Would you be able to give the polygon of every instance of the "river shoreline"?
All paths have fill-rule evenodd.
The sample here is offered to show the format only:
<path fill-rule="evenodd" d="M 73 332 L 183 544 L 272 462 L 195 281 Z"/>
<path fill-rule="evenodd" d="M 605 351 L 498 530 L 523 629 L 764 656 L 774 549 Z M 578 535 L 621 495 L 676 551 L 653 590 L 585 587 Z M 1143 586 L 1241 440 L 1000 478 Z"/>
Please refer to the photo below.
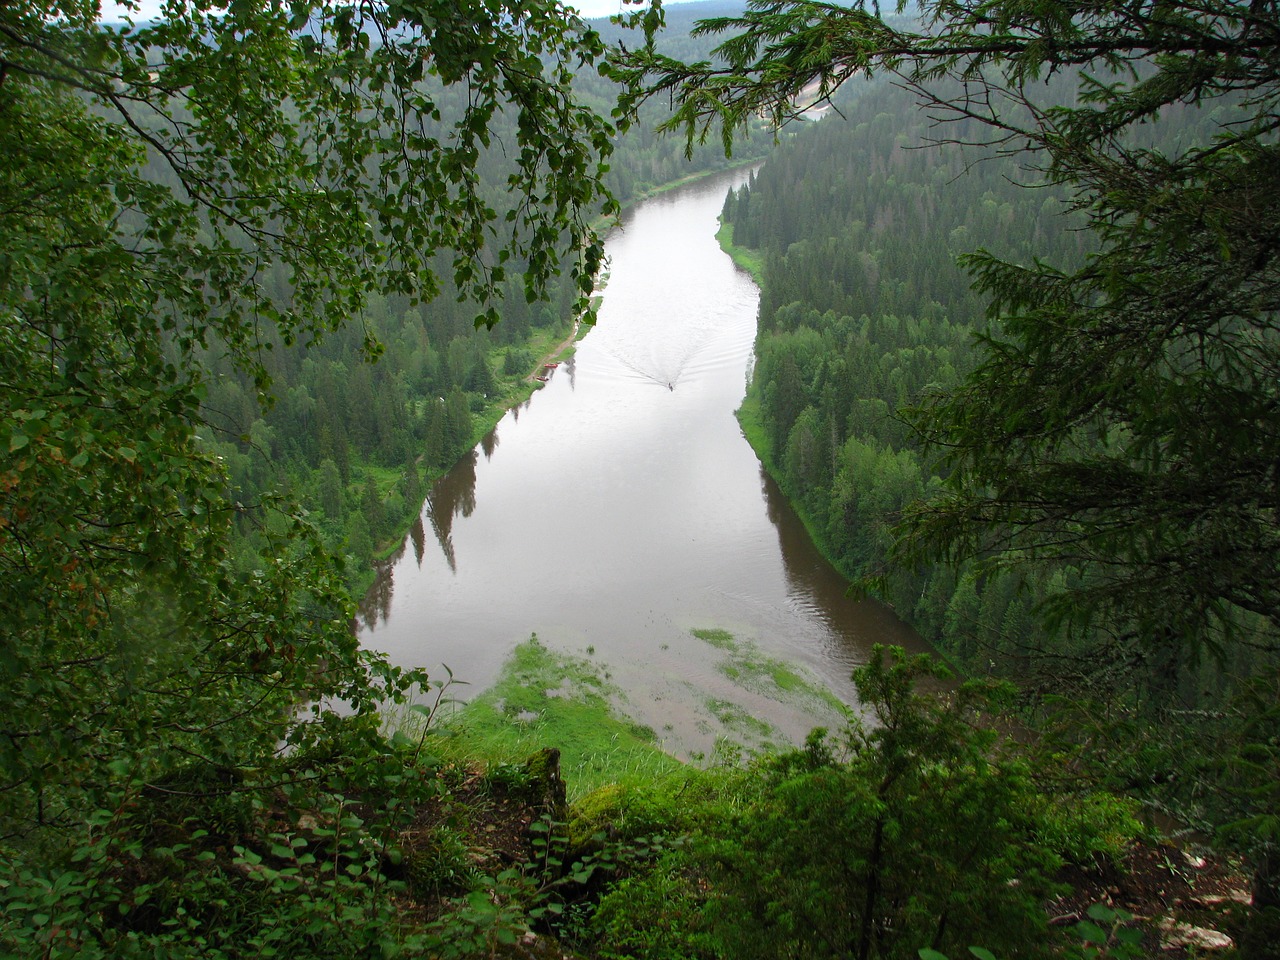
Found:
<path fill-rule="evenodd" d="M 750 176 L 738 169 L 639 207 L 608 239 L 609 275 L 598 326 L 580 326 L 574 359 L 541 385 L 533 402 L 520 405 L 481 448 L 433 487 L 420 527 L 362 613 L 359 642 L 386 653 L 393 662 L 465 678 L 467 700 L 495 684 L 512 649 L 535 632 L 550 651 L 596 660 L 627 695 L 631 715 L 677 755 L 708 754 L 722 735 L 756 744 L 798 742 L 813 728 L 815 716 L 792 695 L 806 686 L 826 689 L 847 705 L 857 702 L 850 675 L 876 642 L 913 646 L 900 623 L 873 605 L 851 603 L 845 582 L 815 551 L 802 525 L 766 476 L 735 420 L 756 335 L 757 287 L 714 242 L 726 191 Z M 551 358 L 573 348 L 563 327 L 537 351 Z"/>

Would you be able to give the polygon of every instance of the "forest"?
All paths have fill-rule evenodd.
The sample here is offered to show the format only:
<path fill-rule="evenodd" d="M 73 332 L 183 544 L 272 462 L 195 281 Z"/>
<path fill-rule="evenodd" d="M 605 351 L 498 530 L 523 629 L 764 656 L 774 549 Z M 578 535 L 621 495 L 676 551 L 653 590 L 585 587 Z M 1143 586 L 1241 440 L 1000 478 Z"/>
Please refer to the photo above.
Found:
<path fill-rule="evenodd" d="M 0 10 L 0 554 L 0 952 L 17 957 L 569 957 L 650 960 L 1005 957 L 1276 956 L 1280 927 L 1280 709 L 1276 650 L 1279 145 L 1276 5 L 920 3 L 916 18 L 804 0 L 636 6 L 612 24 L 585 22 L 554 0 L 475 4 L 171 3 L 154 23 L 101 24 L 96 2 L 56 0 Z M 727 742 L 703 764 L 680 764 L 612 707 L 605 668 L 524 641 L 497 686 L 445 719 L 455 679 L 397 665 L 355 641 L 353 596 L 420 507 L 428 483 L 465 452 L 592 313 L 606 227 L 624 206 L 678 179 L 767 155 L 764 166 L 724 201 L 722 243 L 760 268 L 760 328 L 742 428 L 852 589 L 880 595 L 932 642 L 941 659 L 879 648 L 853 673 L 861 710 L 791 749 L 751 756 Z M 547 719 L 532 739 L 510 719 L 536 707 Z M 739 639 L 709 628 L 692 639 L 728 652 Z"/>
<path fill-rule="evenodd" d="M 1086 723 L 1101 782 L 1245 852 L 1262 874 L 1271 868 L 1274 760 L 1276 609 L 1268 585 L 1235 592 L 1253 573 L 1210 572 L 1224 557 L 1260 559 L 1259 580 L 1275 585 L 1274 553 L 1254 554 L 1250 524 L 1271 525 L 1274 487 L 1269 466 L 1256 473 L 1242 463 L 1272 455 L 1274 388 L 1260 379 L 1275 360 L 1274 264 L 1264 252 L 1240 272 L 1224 265 L 1252 245 L 1231 232 L 1271 229 L 1261 206 L 1230 228 L 1207 212 L 1233 190 L 1261 191 L 1275 170 L 1270 99 L 1227 84 L 1208 95 L 1181 73 L 1198 53 L 1107 66 L 1127 80 L 1110 87 L 1081 69 L 1034 70 L 1056 57 L 1030 42 L 1004 64 L 1007 87 L 972 72 L 986 54 L 965 52 L 970 71 L 943 72 L 932 56 L 884 81 L 840 87 L 822 121 L 796 124 L 754 179 L 726 199 L 722 242 L 757 269 L 762 288 L 756 367 L 740 420 L 757 450 L 832 561 L 861 589 L 885 598 L 965 674 L 1002 676 L 1017 683 L 1042 735 L 1065 704 L 1077 716 L 1059 731 L 1082 737 L 1081 714 L 1107 719 Z M 745 42 L 733 65 L 750 76 L 723 78 L 650 58 L 648 76 L 687 95 L 681 126 L 692 139 L 748 109 L 787 111 L 768 68 L 792 53 L 785 42 L 751 63 Z M 785 23 L 803 48 L 806 30 L 862 29 L 798 3 L 715 24 L 775 36 Z M 877 63 L 852 47 L 781 81 L 788 98 Z M 1229 185 L 1210 160 L 1244 143 L 1252 150 Z M 701 111 L 688 89 L 721 82 L 719 114 Z M 963 16 L 941 29 L 982 51 Z M 1251 476 L 1244 496 L 1226 494 L 1229 475 Z M 1238 533 L 1206 544 L 1217 519 Z M 1222 244 L 1209 253 L 1195 231 L 1213 231 Z M 1255 904 L 1270 882 L 1257 875 Z"/>
<path fill-rule="evenodd" d="M 814 124 L 782 143 L 752 182 L 726 200 L 727 242 L 759 254 L 763 292 L 757 362 L 744 418 L 751 423 L 759 450 L 834 562 L 852 580 L 869 581 L 887 569 L 897 520 L 907 506 L 939 488 L 948 466 L 912 418 L 931 396 L 954 391 L 985 354 L 979 335 L 993 334 L 986 303 L 959 259 L 978 247 L 1005 259 L 1079 266 L 1093 252 L 1089 234 L 1071 213 L 1065 192 L 1045 182 L 1027 182 L 1029 173 L 1009 158 L 981 157 L 961 144 L 977 139 L 976 122 L 957 122 L 946 132 L 951 143 L 933 146 L 934 126 L 906 89 L 885 85 L 835 102 L 842 116 Z M 883 584 L 886 594 L 928 638 L 970 670 L 979 665 L 1024 678 L 1033 675 L 1043 626 L 1034 612 L 1046 595 L 1080 574 L 1069 564 L 993 572 L 975 563 L 892 569 Z M 1252 666 L 1252 642 L 1242 642 L 1223 660 L 1179 675 L 1180 693 L 1190 701 Z M 1210 138 L 1217 121 L 1186 107 L 1165 111 L 1160 128 L 1169 139 Z M 1262 644 L 1271 626 L 1246 616 L 1238 628 Z M 1088 639 L 1074 652 L 1057 642 L 1056 653 L 1094 659 Z M 1047 95 L 1056 100 L 1075 98 L 1076 90 L 1062 82 Z"/>

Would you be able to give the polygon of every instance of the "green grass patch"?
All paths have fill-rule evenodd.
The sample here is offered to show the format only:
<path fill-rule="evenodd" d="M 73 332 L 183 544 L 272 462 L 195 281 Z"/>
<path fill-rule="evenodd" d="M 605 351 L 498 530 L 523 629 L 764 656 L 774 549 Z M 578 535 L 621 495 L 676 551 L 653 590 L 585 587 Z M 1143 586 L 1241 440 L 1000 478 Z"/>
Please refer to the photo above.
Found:
<path fill-rule="evenodd" d="M 800 676 L 779 662 L 774 662 L 767 667 L 771 678 L 776 686 L 785 691 L 803 690 L 808 686 Z"/>
<path fill-rule="evenodd" d="M 767 465 L 770 461 L 772 446 L 760 414 L 760 402 L 758 391 L 749 388 L 742 404 L 736 412 L 736 416 L 745 437 L 761 462 Z"/>
<path fill-rule="evenodd" d="M 518 763 L 545 746 L 561 750 L 561 767 L 570 802 L 611 783 L 640 785 L 680 771 L 684 764 L 658 747 L 656 732 L 619 714 L 616 706 L 624 697 L 602 672 L 603 667 L 585 658 L 552 652 L 535 637 L 517 646 L 496 684 L 442 723 L 442 736 L 434 741 L 435 749 L 447 759 L 479 759 L 492 763 Z"/>
<path fill-rule="evenodd" d="M 781 702 L 806 703 L 846 716 L 848 708 L 828 689 L 807 679 L 784 661 L 763 654 L 754 644 L 737 639 L 726 630 L 698 628 L 690 631 L 692 635 L 730 654 L 717 665 L 720 672 L 738 686 Z"/>
<path fill-rule="evenodd" d="M 404 472 L 403 467 L 389 467 L 363 461 L 352 469 L 352 482 L 348 487 L 358 495 L 362 492 L 367 478 L 373 478 L 380 497 L 385 499 L 401 480 Z"/>
<path fill-rule="evenodd" d="M 569 336 L 571 329 L 567 323 L 558 323 L 550 327 L 536 329 L 521 346 L 535 355 L 538 360 L 538 365 L 530 373 L 535 372 L 541 365 L 543 358 L 549 355 Z"/>
<path fill-rule="evenodd" d="M 715 698 L 710 698 L 704 702 L 708 710 L 724 728 L 741 737 L 748 738 L 759 741 L 768 741 L 777 733 L 773 725 L 747 712 L 742 706 L 731 701 Z"/>
<path fill-rule="evenodd" d="M 732 634 L 722 629 L 709 629 L 695 628 L 690 631 L 693 636 L 717 648 L 731 651 L 737 649 L 737 644 Z"/>
<path fill-rule="evenodd" d="M 733 236 L 734 228 L 732 223 L 722 223 L 716 234 L 716 238 L 720 246 L 738 266 L 748 271 L 758 285 L 763 285 L 763 269 L 764 259 L 762 254 L 758 251 L 744 247 L 736 246 L 733 242 Z"/>

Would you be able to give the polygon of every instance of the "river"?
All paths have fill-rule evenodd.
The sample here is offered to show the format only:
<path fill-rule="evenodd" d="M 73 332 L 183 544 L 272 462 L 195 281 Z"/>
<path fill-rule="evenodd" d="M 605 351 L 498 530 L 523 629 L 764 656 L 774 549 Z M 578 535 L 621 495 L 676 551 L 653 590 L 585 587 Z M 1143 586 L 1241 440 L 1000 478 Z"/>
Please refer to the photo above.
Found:
<path fill-rule="evenodd" d="M 492 683 L 513 647 L 534 633 L 551 649 L 597 658 L 626 697 L 625 712 L 659 732 L 671 751 L 684 755 L 706 750 L 724 730 L 709 704 L 731 702 L 794 741 L 823 718 L 811 700 L 773 697 L 766 688 L 730 679 L 724 650 L 696 638 L 690 630 L 713 628 L 730 632 L 742 646 L 738 658 L 783 661 L 851 705 L 857 700 L 848 675 L 877 641 L 925 649 L 914 633 L 881 604 L 848 599 L 842 579 L 815 550 L 800 522 L 760 465 L 733 416 L 746 391 L 759 295 L 753 280 L 719 249 L 714 236 L 725 193 L 748 175 L 739 171 L 709 178 L 648 200 L 632 210 L 606 240 L 609 272 L 597 325 L 527 402 L 509 412 L 489 436 L 431 491 L 418 526 L 365 600 L 358 629 L 363 644 L 438 673 L 443 663 L 474 692 Z"/>

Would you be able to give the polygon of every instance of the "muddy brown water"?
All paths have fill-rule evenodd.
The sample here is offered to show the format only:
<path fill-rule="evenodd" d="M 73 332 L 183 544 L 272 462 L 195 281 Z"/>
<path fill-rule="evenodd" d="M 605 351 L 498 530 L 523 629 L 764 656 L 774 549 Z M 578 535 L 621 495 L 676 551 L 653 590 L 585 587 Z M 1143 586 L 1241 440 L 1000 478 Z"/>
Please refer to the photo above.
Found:
<path fill-rule="evenodd" d="M 362 644 L 440 674 L 442 664 L 467 683 L 464 698 L 492 684 L 513 647 L 534 633 L 550 648 L 595 658 L 625 695 L 625 712 L 653 728 L 677 755 L 707 750 L 726 729 L 708 704 L 730 702 L 796 741 L 819 719 L 812 702 L 771 695 L 767 685 L 734 683 L 724 672 L 725 652 L 692 636 L 692 628 L 720 628 L 764 657 L 783 662 L 852 705 L 857 699 L 848 675 L 877 641 L 926 649 L 915 633 L 880 603 L 849 599 L 844 581 L 814 549 L 803 526 L 761 467 L 733 415 L 744 395 L 752 354 L 758 294 L 754 281 L 719 249 L 714 236 L 726 191 L 748 175 L 741 171 L 706 179 L 644 202 L 608 237 L 609 272 L 597 325 L 579 344 L 573 358 L 545 371 L 548 380 L 433 489 L 399 557 L 387 566 L 363 604 L 358 628 Z"/>

